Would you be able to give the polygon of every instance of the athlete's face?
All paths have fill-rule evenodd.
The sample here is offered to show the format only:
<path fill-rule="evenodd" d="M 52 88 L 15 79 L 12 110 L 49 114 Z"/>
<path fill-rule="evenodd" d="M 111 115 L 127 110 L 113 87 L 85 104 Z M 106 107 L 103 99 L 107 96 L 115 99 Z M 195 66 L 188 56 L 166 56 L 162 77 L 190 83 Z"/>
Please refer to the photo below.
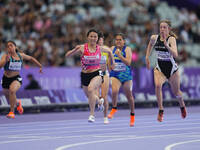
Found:
<path fill-rule="evenodd" d="M 163 35 L 168 36 L 169 34 L 170 29 L 168 24 L 164 22 L 163 22 L 161 23 L 160 24 L 160 34 Z"/>
<path fill-rule="evenodd" d="M 96 44 L 98 39 L 98 34 L 95 32 L 90 32 L 88 36 L 88 42 L 92 44 Z"/>
<path fill-rule="evenodd" d="M 12 42 L 8 42 L 7 45 L 7 49 L 9 54 L 10 53 L 15 52 L 16 48 L 16 47 Z"/>
<path fill-rule="evenodd" d="M 123 47 L 125 43 L 125 41 L 122 36 L 118 35 L 117 35 L 115 39 L 115 45 L 118 47 Z"/>
<path fill-rule="evenodd" d="M 101 36 L 101 38 L 99 38 L 98 44 L 101 46 L 103 46 L 104 42 L 104 40 Z"/>

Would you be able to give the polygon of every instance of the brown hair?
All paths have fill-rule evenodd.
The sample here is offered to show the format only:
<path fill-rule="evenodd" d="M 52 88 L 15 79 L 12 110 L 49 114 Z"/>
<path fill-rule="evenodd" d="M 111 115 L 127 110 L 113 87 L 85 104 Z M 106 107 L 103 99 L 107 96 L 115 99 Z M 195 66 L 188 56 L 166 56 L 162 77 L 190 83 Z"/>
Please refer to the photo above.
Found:
<path fill-rule="evenodd" d="M 160 24 L 163 23 L 169 24 L 168 25 L 171 29 L 171 21 L 167 20 L 162 20 L 161 19 Z M 169 33 L 169 35 L 170 35 L 176 38 L 177 39 L 178 38 L 176 34 L 172 31 L 172 28 Z"/>

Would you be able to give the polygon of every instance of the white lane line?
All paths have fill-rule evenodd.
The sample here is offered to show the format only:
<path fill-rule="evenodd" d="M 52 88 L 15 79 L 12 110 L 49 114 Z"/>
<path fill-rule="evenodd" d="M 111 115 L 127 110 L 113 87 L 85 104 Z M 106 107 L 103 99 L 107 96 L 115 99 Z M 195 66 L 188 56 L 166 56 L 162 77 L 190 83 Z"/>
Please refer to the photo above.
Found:
<path fill-rule="evenodd" d="M 50 132 L 40 133 L 28 134 L 24 134 L 18 135 L 20 134 L 15 135 L 5 136 L 0 136 L 4 138 L 9 138 L 11 136 L 37 136 L 42 135 L 59 134 L 70 134 L 79 133 L 84 135 L 85 134 L 80 132 L 95 132 L 104 131 L 109 132 L 118 131 L 118 134 L 122 129 L 120 126 L 119 128 L 115 128 L 93 129 L 94 130 L 89 129 L 85 130 L 69 131 L 60 131 Z M 170 129 L 165 129 L 167 128 L 161 129 L 151 130 L 145 131 L 145 133 L 161 132 L 164 131 L 162 132 L 171 131 L 180 131 L 184 130 L 184 132 L 189 131 L 191 131 L 193 129 L 200 129 L 200 127 L 196 127 L 190 128 L 192 127 L 188 127 L 184 128 L 180 128 Z M 128 132 L 129 134 L 132 131 L 133 131 L 135 135 L 137 132 L 137 134 L 144 133 L 144 132 L 144 130 L 141 131 L 141 130 L 138 132 L 132 128 L 132 129 L 131 128 L 127 126 L 128 127 L 123 127 L 123 131 L 124 130 L 131 129 Z M 124 133 L 124 131 L 121 132 Z M 150 125 L 149 127 L 151 127 Z M 111 134 L 110 132 L 109 134 Z"/>
<path fill-rule="evenodd" d="M 1 131 L 1 134 L 8 133 L 13 133 L 30 132 L 38 132 L 42 131 L 57 130 L 75 129 L 85 128 L 89 127 L 91 128 L 104 127 L 106 127 L 104 128 L 109 127 L 107 128 L 115 126 L 113 127 L 115 127 L 127 124 L 128 127 L 128 124 L 129 123 L 124 122 L 121 124 L 118 123 L 120 122 L 113 124 L 109 125 L 111 126 L 107 125 L 102 124 L 104 123 L 98 124 L 98 125 L 94 123 L 94 125 L 92 124 L 86 123 L 85 125 L 81 125 L 81 126 L 80 128 L 80 124 L 79 124 L 75 126 L 60 127 L 44 128 L 27 129 L 22 129 L 16 128 L 16 130 L 7 130 Z M 195 123 L 185 122 L 179 122 L 181 123 L 169 124 L 170 123 L 166 124 L 159 124 L 159 123 L 152 125 L 148 125 L 144 126 L 136 125 L 136 127 L 137 129 L 144 128 L 162 127 L 168 127 L 179 126 L 180 129 L 180 126 L 193 125 L 199 125 L 200 123 L 200 122 Z M 146 122 L 142 123 L 145 124 L 145 123 Z M 154 123 L 153 121 L 152 123 Z M 2 137 L 1 135 L 0 137 Z"/>
<path fill-rule="evenodd" d="M 66 120 L 68 119 L 63 120 L 59 120 L 43 121 L 39 121 L 29 122 L 17 123 L 11 124 L 13 123 L 1 124 L 0 123 L 0 128 L 3 127 L 13 127 L 11 126 L 15 127 L 19 125 L 19 126 L 24 125 L 31 125 L 29 124 L 33 125 L 44 124 L 59 123 L 64 123 L 68 124 L 76 122 L 80 122 L 80 120 L 82 120 L 86 122 L 87 121 L 87 117 L 84 119 L 76 119 Z M 136 118 L 136 121 L 145 121 L 149 120 L 149 121 L 153 119 L 151 118 L 155 118 L 156 121 L 156 114 L 152 114 L 154 115 L 138 116 L 138 118 Z M 192 120 L 200 120 L 199 117 L 192 116 L 188 116 L 186 119 L 187 121 Z M 117 117 L 112 120 L 114 121 L 123 119 L 125 120 L 129 117 L 125 116 L 127 117 Z M 170 120 L 175 121 L 177 121 L 178 117 L 177 116 L 174 118 L 170 118 Z M 100 119 L 100 117 L 96 118 L 99 119 Z M 169 114 L 168 117 L 170 117 Z M 102 119 L 103 121 L 103 116 Z M 39 118 L 39 115 L 38 116 Z"/>
<path fill-rule="evenodd" d="M 87 139 L 89 137 L 95 137 L 99 136 L 95 134 L 96 135 L 87 134 L 89 135 L 80 136 L 82 135 L 74 136 L 58 136 L 54 137 L 50 136 L 43 136 L 45 137 L 38 136 L 38 138 L 37 139 L 33 138 L 35 139 L 27 139 L 29 138 L 25 139 L 15 140 L 4 141 L 0 141 L 0 144 L 4 144 L 17 143 L 27 142 L 34 141 L 52 140 L 57 143 L 59 142 L 54 140 L 57 139 L 61 139 L 74 138 L 78 139 L 77 138 Z M 171 137 L 172 135 L 172 137 L 176 136 L 179 137 L 183 137 L 183 135 L 187 135 L 185 136 L 192 134 L 196 134 L 194 133 L 183 133 L 179 134 L 175 134 L 161 135 L 145 136 L 138 136 L 134 135 L 127 137 L 127 135 L 124 135 L 126 136 L 122 138 L 132 139 L 136 139 L 151 138 L 169 137 Z M 116 137 L 117 139 L 119 138 L 117 137 Z"/>
<path fill-rule="evenodd" d="M 24 128 L 28 129 L 29 128 L 33 129 L 35 127 L 47 127 L 54 126 L 52 127 L 59 126 L 64 126 L 73 125 L 71 126 L 77 125 L 77 122 L 78 121 L 70 122 L 70 123 L 66 121 L 67 122 L 53 122 L 46 124 L 41 123 L 37 122 L 39 123 L 32 125 L 24 125 L 8 127 L 7 126 L 1 127 L 0 128 L 1 133 L 10 129 L 15 129 L 19 130 L 20 128 Z M 144 123 L 146 124 L 157 123 L 157 120 L 152 121 L 148 121 L 144 119 L 142 121 L 137 119 L 135 120 L 138 126 L 143 125 Z M 117 124 L 125 121 L 129 121 L 129 120 L 128 116 L 126 119 L 122 119 L 112 120 L 111 121 L 110 120 L 111 124 L 117 123 Z M 78 124 L 81 125 L 86 125 L 88 124 L 87 120 L 83 119 L 85 120 L 78 120 L 79 123 Z M 98 124 L 102 125 L 103 123 L 103 118 L 102 120 L 98 119 L 97 121 L 96 119 L 95 125 L 99 125 Z M 173 122 L 177 123 L 177 121 L 178 120 L 170 120 L 166 121 L 168 123 L 175 123 Z M 200 119 L 193 119 L 192 122 L 198 122 Z M 188 122 L 188 120 L 187 120 L 179 120 L 178 121 L 183 122 L 181 121 Z M 161 122 L 160 126 L 165 125 L 165 123 L 164 121 L 163 124 Z M 3 131 L 1 131 L 2 129 Z"/>
<path fill-rule="evenodd" d="M 169 145 L 165 147 L 165 150 L 170 150 L 175 147 L 179 145 L 188 144 L 189 143 L 200 142 L 200 139 L 196 140 L 193 140 L 180 142 Z"/>
<path fill-rule="evenodd" d="M 69 148 L 80 146 L 84 145 L 93 144 L 107 142 L 121 141 L 125 140 L 129 140 L 134 139 L 134 140 L 141 139 L 150 138 L 154 138 L 169 137 L 176 137 L 174 136 L 179 137 L 179 136 L 181 137 L 186 134 L 171 134 L 169 135 L 162 135 L 146 136 L 138 136 L 128 137 L 120 138 L 105 140 L 106 139 L 102 140 L 98 140 L 94 141 L 84 142 L 77 143 L 64 145 L 56 148 L 55 150 L 65 150 Z"/>

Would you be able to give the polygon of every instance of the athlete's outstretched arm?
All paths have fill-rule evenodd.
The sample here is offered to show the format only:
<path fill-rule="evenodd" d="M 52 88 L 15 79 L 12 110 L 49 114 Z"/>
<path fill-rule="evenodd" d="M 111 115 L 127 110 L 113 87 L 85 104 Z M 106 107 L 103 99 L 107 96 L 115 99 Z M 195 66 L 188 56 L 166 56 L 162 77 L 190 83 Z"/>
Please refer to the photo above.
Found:
<path fill-rule="evenodd" d="M 80 52 L 84 52 L 83 51 L 84 46 L 82 45 L 77 45 L 75 48 L 69 51 L 65 54 L 65 57 L 69 57 L 74 55 Z"/>
<path fill-rule="evenodd" d="M 145 56 L 146 60 L 146 66 L 149 70 L 150 68 L 150 62 L 149 57 L 151 53 L 153 47 L 154 47 L 157 37 L 157 35 L 152 35 L 148 44 L 146 51 L 146 58 Z"/>
<path fill-rule="evenodd" d="M 38 72 L 42 73 L 42 66 L 40 62 L 33 57 L 25 54 L 24 53 L 20 53 L 23 59 L 26 60 L 27 60 L 37 65 L 40 69 L 40 71 Z"/>

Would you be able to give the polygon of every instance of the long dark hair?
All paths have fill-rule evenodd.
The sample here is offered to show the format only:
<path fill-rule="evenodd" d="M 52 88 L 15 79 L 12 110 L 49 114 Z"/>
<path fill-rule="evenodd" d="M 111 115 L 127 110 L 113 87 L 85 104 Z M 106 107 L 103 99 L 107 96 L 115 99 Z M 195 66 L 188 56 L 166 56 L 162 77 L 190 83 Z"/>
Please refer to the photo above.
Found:
<path fill-rule="evenodd" d="M 103 38 L 104 40 L 104 34 L 103 33 L 99 31 L 98 35 L 98 39 L 97 43 L 98 43 L 100 38 Z"/>

